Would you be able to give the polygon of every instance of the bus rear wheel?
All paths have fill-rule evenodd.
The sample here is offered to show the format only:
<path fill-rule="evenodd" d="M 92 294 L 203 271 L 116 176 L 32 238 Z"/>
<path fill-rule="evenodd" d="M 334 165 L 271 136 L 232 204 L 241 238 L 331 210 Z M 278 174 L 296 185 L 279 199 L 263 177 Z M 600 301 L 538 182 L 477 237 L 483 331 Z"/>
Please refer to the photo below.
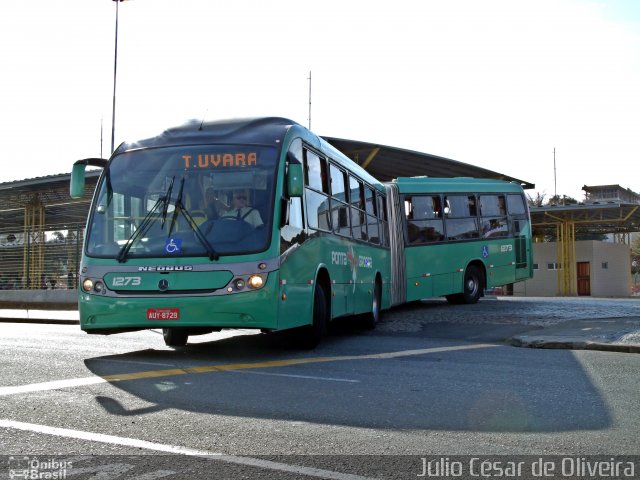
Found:
<path fill-rule="evenodd" d="M 464 284 L 462 295 L 464 304 L 473 304 L 477 303 L 481 295 L 483 282 L 482 275 L 479 269 L 474 265 L 469 265 L 465 271 Z"/>
<path fill-rule="evenodd" d="M 464 275 L 463 288 L 462 293 L 452 294 L 446 296 L 447 301 L 452 304 L 473 304 L 477 303 L 482 293 L 483 283 L 483 277 L 479 268 L 474 265 L 469 265 L 466 270 Z"/>
<path fill-rule="evenodd" d="M 186 329 L 182 328 L 163 328 L 163 337 L 166 345 L 170 347 L 182 347 L 186 345 L 188 340 L 189 333 Z"/>

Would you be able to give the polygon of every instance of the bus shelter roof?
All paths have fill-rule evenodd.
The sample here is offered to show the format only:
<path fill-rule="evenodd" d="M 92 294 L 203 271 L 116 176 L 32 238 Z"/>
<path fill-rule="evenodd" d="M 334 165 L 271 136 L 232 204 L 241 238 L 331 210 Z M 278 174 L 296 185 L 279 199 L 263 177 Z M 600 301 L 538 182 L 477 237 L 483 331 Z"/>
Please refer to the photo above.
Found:
<path fill-rule="evenodd" d="M 373 143 L 323 136 L 322 138 L 332 145 L 369 172 L 373 176 L 382 181 L 389 181 L 399 177 L 427 176 L 432 177 L 461 177 L 486 178 L 517 182 L 525 189 L 535 189 L 535 184 L 473 165 L 430 154 Z"/>
<path fill-rule="evenodd" d="M 612 202 L 610 203 L 580 204 L 534 207 L 530 209 L 534 234 L 547 234 L 554 235 L 558 225 L 565 223 L 574 223 L 576 234 L 588 234 L 631 233 L 640 231 L 640 204 Z"/>
<path fill-rule="evenodd" d="M 3 183 L 0 183 L 0 232 L 7 228 L 13 231 L 18 231 L 24 228 L 28 209 L 32 207 L 43 206 L 47 226 L 56 229 L 63 229 L 74 228 L 78 225 L 84 226 L 87 216 L 88 207 L 101 170 L 93 170 L 86 173 L 86 185 L 84 198 L 75 200 L 70 198 L 69 193 L 70 173 L 46 176 Z"/>

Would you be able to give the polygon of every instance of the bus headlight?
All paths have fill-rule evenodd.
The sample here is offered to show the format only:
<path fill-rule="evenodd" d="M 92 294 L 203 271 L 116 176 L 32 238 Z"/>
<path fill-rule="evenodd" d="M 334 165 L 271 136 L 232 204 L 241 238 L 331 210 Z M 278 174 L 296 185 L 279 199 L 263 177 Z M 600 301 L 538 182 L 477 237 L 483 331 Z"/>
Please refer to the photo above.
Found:
<path fill-rule="evenodd" d="M 254 275 L 250 276 L 247 283 L 250 288 L 257 289 L 262 287 L 264 283 L 264 281 L 261 276 L 257 275 Z"/>
<path fill-rule="evenodd" d="M 90 292 L 93 288 L 93 282 L 92 280 L 87 278 L 87 279 L 84 280 L 82 284 L 82 289 L 86 292 Z"/>

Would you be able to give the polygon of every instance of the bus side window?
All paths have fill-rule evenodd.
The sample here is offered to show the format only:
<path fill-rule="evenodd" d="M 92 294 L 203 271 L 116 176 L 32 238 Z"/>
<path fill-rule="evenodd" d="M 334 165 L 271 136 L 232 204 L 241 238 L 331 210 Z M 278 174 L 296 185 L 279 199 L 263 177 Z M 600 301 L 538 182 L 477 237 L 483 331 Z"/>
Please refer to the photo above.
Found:
<path fill-rule="evenodd" d="M 468 201 L 469 215 L 474 217 L 477 216 L 477 208 L 476 199 L 474 195 L 470 195 L 467 197 Z"/>
<path fill-rule="evenodd" d="M 517 194 L 507 194 L 507 200 L 508 210 L 510 215 L 526 215 L 526 206 L 523 199 L 521 195 Z"/>
<path fill-rule="evenodd" d="M 327 164 L 325 159 L 320 157 L 311 151 L 306 150 L 305 153 L 306 160 L 305 171 L 305 184 L 317 191 L 325 193 L 329 193 L 329 187 L 327 171 Z"/>
<path fill-rule="evenodd" d="M 386 246 L 387 242 L 387 232 L 388 226 L 385 220 L 385 198 L 381 193 L 376 191 L 375 194 L 375 200 L 377 205 L 376 209 L 377 213 L 378 225 L 378 241 L 380 245 Z"/>
<path fill-rule="evenodd" d="M 444 232 L 442 216 L 442 205 L 440 195 L 417 195 L 405 198 L 405 212 L 407 215 L 407 243 L 413 245 L 444 241 Z"/>
<path fill-rule="evenodd" d="M 380 244 L 380 233 L 377 215 L 377 203 L 375 193 L 372 187 L 367 185 L 364 187 L 367 224 L 367 229 L 368 241 L 375 244 Z"/>
<path fill-rule="evenodd" d="M 301 230 L 304 228 L 302 212 L 302 203 L 300 197 L 295 197 L 290 199 L 289 214 L 288 226 Z"/>
<path fill-rule="evenodd" d="M 331 214 L 333 230 L 337 234 L 349 237 L 351 236 L 351 232 L 349 218 L 349 206 L 347 202 L 347 176 L 345 172 L 330 162 L 329 168 L 331 187 Z"/>
<path fill-rule="evenodd" d="M 411 199 L 409 196 L 406 200 L 405 198 L 404 204 L 405 216 L 409 219 L 413 219 L 413 211 L 412 206 Z"/>
<path fill-rule="evenodd" d="M 308 188 L 305 188 L 306 219 L 308 227 L 327 231 L 331 230 L 329 191 L 329 180 L 327 172 L 327 163 L 325 159 L 320 157 L 313 152 L 305 149 L 305 184 Z"/>
<path fill-rule="evenodd" d="M 449 205 L 450 211 L 446 221 L 447 229 L 447 240 L 456 241 L 471 239 L 479 237 L 479 229 L 474 195 L 468 195 L 456 194 L 454 195 L 449 195 L 445 197 L 445 202 Z"/>
<path fill-rule="evenodd" d="M 511 229 L 513 235 L 520 235 L 525 231 L 528 224 L 527 217 L 527 207 L 522 196 L 518 194 L 507 194 L 507 206 L 510 220 L 512 225 Z"/>
<path fill-rule="evenodd" d="M 506 214 L 506 205 L 504 195 L 480 195 L 481 217 L 481 233 L 483 238 L 503 237 L 508 235 L 508 224 Z"/>
<path fill-rule="evenodd" d="M 387 221 L 386 201 L 386 197 L 382 196 L 383 195 L 378 194 L 378 218 L 383 221 Z"/>
<path fill-rule="evenodd" d="M 354 177 L 349 176 L 349 201 L 351 205 L 351 212 L 352 234 L 354 239 L 359 240 L 366 240 L 367 238 L 366 225 L 364 209 L 365 205 L 364 198 L 364 187 L 361 181 Z"/>

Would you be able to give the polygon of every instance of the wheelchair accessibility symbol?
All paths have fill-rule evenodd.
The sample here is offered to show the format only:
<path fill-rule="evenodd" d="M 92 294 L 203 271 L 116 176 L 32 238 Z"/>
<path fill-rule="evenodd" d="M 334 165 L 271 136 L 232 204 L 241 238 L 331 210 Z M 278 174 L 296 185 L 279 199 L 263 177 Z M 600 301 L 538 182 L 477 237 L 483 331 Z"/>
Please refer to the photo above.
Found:
<path fill-rule="evenodd" d="M 487 245 L 484 245 L 482 248 L 482 257 L 484 258 L 488 258 L 489 254 L 489 249 Z"/>
<path fill-rule="evenodd" d="M 177 239 L 171 238 L 166 241 L 165 245 L 165 249 L 166 253 L 172 254 L 173 253 L 180 253 L 181 249 L 181 239 Z"/>

